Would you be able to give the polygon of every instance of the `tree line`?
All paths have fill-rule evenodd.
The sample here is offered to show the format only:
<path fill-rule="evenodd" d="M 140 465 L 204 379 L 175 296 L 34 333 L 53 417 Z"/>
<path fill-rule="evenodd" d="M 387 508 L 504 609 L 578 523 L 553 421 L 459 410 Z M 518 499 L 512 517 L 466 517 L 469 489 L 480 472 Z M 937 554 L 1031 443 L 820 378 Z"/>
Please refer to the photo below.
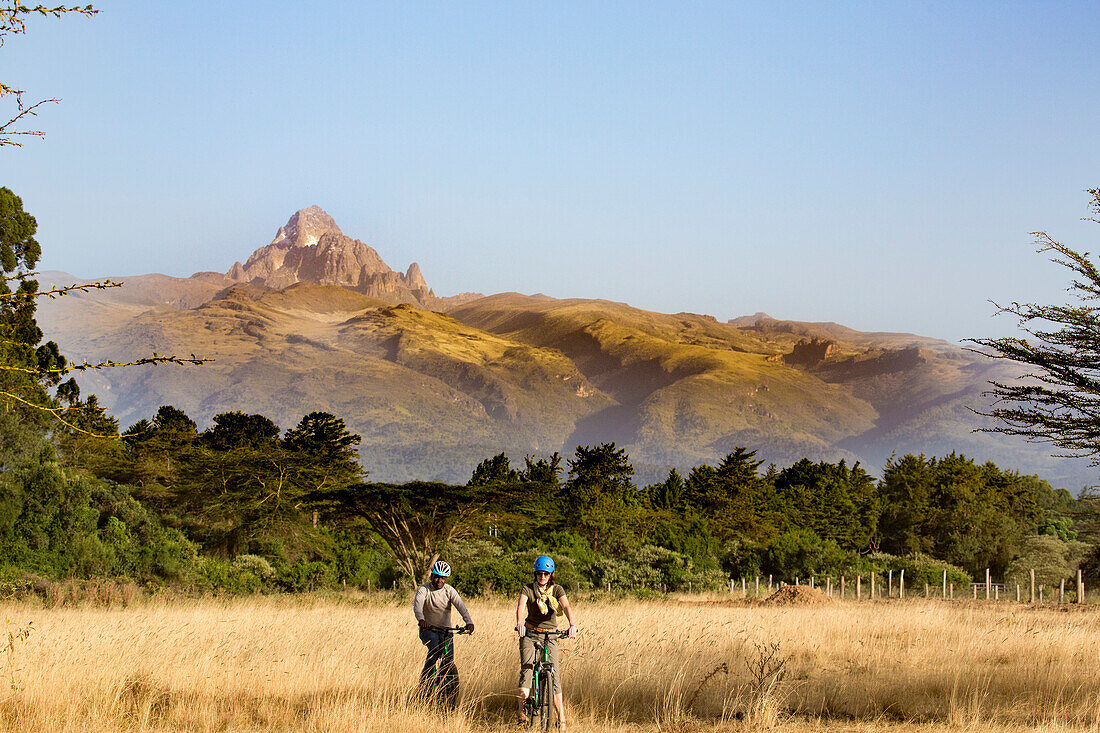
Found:
<path fill-rule="evenodd" d="M 8 577 L 31 573 L 47 577 L 113 575 L 187 588 L 243 591 L 408 585 L 420 581 L 435 558 L 444 557 L 456 568 L 456 584 L 469 593 L 509 590 L 523 582 L 533 557 L 547 552 L 558 558 L 562 578 L 575 586 L 657 591 L 723 587 L 729 577 L 771 574 L 780 579 L 906 569 L 908 578 L 938 582 L 944 569 L 960 584 L 990 568 L 1000 577 L 1026 557 L 1057 574 L 1088 560 L 1091 546 L 1077 536 L 1092 515 L 1090 505 L 1040 479 L 954 454 L 942 457 L 910 455 L 890 460 L 877 480 L 860 466 L 804 459 L 786 468 L 763 464 L 749 448 L 738 448 L 715 465 L 699 464 L 685 474 L 672 468 L 663 482 L 639 487 L 627 452 L 612 443 L 577 447 L 573 455 L 528 456 L 517 466 L 503 453 L 481 460 L 465 485 L 420 481 L 397 484 L 370 481 L 354 451 L 360 440 L 336 415 L 313 411 L 285 432 L 264 415 L 226 411 L 202 431 L 184 411 L 168 405 L 119 433 L 116 422 L 90 398 L 73 423 L 94 430 L 57 429 L 0 474 L 0 550 Z"/>

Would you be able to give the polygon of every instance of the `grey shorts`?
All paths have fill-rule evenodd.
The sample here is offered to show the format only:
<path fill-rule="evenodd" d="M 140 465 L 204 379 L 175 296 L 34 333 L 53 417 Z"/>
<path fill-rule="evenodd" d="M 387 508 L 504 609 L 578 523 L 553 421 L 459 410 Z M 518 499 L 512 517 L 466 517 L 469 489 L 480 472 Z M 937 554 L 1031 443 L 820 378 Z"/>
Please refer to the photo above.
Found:
<path fill-rule="evenodd" d="M 519 642 L 520 659 L 521 665 L 519 683 L 519 687 L 531 690 L 533 676 L 533 667 L 536 659 L 535 654 L 535 632 L 529 632 Z M 561 671 L 559 665 L 556 638 L 548 641 L 549 658 L 554 667 L 555 672 L 553 676 L 553 690 L 555 694 L 561 694 Z"/>

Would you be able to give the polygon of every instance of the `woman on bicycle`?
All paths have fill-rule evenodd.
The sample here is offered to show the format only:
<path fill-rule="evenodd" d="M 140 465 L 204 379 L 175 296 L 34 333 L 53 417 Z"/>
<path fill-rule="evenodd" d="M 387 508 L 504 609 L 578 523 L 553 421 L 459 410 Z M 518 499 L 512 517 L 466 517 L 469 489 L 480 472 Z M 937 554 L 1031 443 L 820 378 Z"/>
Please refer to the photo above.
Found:
<path fill-rule="evenodd" d="M 576 625 L 574 616 L 564 589 L 554 582 L 555 563 L 551 557 L 543 555 L 534 561 L 534 581 L 524 586 L 518 599 L 516 611 L 516 631 L 518 635 L 521 667 L 517 698 L 519 724 L 524 725 L 529 722 L 524 707 L 531 690 L 535 658 L 534 640 L 536 633 L 558 631 L 558 617 L 563 613 L 568 621 L 568 635 L 571 639 L 576 637 Z M 553 676 L 553 702 L 560 728 L 564 731 L 565 721 L 556 639 L 551 638 L 548 643 L 551 661 L 557 673 Z"/>

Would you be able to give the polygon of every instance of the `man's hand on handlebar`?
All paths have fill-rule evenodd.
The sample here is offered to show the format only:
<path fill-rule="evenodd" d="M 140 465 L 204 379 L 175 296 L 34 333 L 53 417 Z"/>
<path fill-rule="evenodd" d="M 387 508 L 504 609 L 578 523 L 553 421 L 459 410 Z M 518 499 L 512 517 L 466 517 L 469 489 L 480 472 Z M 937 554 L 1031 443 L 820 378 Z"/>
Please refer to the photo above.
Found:
<path fill-rule="evenodd" d="M 431 627 L 430 626 L 426 620 L 420 619 L 419 621 L 418 619 L 418 624 L 421 629 L 427 628 Z"/>

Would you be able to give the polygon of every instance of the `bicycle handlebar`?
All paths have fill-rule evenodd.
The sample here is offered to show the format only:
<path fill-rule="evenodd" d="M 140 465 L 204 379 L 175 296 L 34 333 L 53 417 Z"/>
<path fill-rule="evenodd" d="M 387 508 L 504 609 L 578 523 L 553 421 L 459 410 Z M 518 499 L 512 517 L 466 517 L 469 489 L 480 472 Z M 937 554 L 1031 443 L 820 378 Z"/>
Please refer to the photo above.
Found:
<path fill-rule="evenodd" d="M 559 638 L 568 638 L 569 634 L 569 630 L 549 631 L 536 631 L 532 629 L 528 629 L 525 633 L 533 633 L 538 636 L 542 636 L 546 638 L 556 637 Z M 580 629 L 577 629 L 577 633 L 579 633 Z"/>
<path fill-rule="evenodd" d="M 437 632 L 446 633 L 468 634 L 472 632 L 466 626 L 456 627 L 444 627 L 428 626 L 427 629 Z"/>

